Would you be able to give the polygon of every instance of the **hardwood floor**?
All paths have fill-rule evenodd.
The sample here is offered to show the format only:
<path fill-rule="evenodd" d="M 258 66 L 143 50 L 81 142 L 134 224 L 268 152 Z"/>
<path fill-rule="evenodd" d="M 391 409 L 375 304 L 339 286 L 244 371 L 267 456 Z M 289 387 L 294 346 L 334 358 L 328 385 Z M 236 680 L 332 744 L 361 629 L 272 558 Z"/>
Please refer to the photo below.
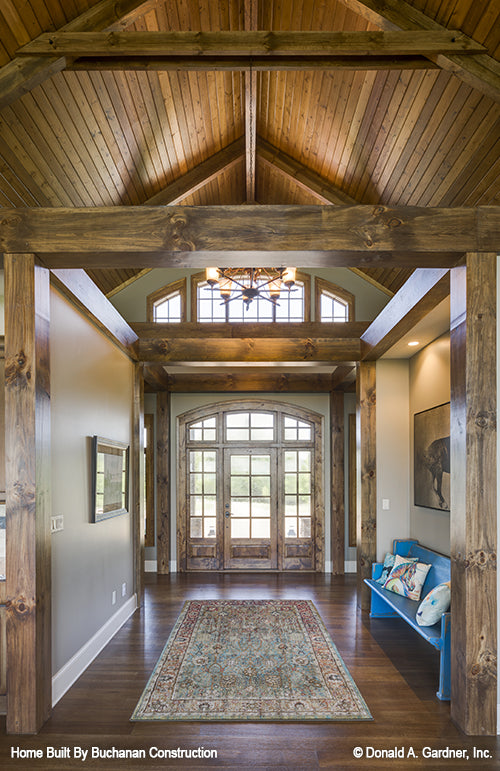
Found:
<path fill-rule="evenodd" d="M 0 767 L 42 771 L 92 768 L 110 771 L 145 769 L 255 769 L 272 771 L 357 768 L 404 769 L 418 768 L 499 769 L 500 755 L 499 738 L 464 737 L 451 722 L 449 705 L 435 698 L 438 681 L 438 655 L 400 620 L 372 620 L 356 608 L 355 576 L 337 577 L 319 574 L 232 574 L 188 574 L 157 577 L 147 573 L 144 606 L 133 616 L 53 710 L 53 715 L 37 736 L 6 736 L 4 720 L 0 732 Z M 280 598 L 312 599 L 373 715 L 373 722 L 288 724 L 284 723 L 131 723 L 130 717 L 185 599 L 199 598 Z M 151 749 L 194 749 L 217 750 L 217 760 L 150 758 Z M 145 759 L 128 760 L 101 758 L 90 761 L 91 747 L 145 750 Z M 421 757 L 426 746 L 432 750 L 467 750 L 470 759 Z M 398 749 L 408 755 L 411 747 L 418 758 L 382 758 L 373 756 L 374 751 Z M 12 758 L 12 747 L 22 752 L 42 750 L 43 759 Z M 86 761 L 74 757 L 74 747 L 90 751 Z M 491 759 L 474 759 L 474 748 L 490 753 Z M 358 760 L 352 752 L 361 746 L 364 757 Z"/>

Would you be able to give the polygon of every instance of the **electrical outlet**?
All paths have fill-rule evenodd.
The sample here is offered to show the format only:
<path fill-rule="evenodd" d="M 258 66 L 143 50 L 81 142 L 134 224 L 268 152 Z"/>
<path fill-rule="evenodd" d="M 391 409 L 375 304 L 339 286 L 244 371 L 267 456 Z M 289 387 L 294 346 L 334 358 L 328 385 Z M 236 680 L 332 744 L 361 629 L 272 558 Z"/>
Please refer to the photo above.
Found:
<path fill-rule="evenodd" d="M 385 510 L 390 510 L 390 500 L 388 499 L 382 499 L 382 509 Z"/>
<path fill-rule="evenodd" d="M 112 595 L 112 605 L 116 604 L 117 596 L 116 590 L 113 590 Z"/>
<path fill-rule="evenodd" d="M 122 582 L 121 593 L 122 597 L 125 597 L 127 592 L 127 585 L 125 581 L 123 584 Z"/>
<path fill-rule="evenodd" d="M 56 515 L 51 517 L 51 533 L 55 533 L 64 530 L 64 519 L 63 515 Z"/>

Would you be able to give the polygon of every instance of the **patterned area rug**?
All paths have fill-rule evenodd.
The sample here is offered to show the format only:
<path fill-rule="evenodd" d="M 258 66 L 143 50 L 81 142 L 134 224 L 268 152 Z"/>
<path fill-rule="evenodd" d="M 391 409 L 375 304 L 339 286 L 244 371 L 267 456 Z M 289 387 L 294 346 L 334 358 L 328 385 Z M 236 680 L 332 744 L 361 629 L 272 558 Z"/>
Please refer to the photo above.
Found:
<path fill-rule="evenodd" d="M 139 720 L 332 721 L 370 720 L 371 716 L 367 707 L 326 630 L 312 602 L 304 600 L 274 600 L 228 601 L 195 600 L 186 602 L 131 719 Z"/>

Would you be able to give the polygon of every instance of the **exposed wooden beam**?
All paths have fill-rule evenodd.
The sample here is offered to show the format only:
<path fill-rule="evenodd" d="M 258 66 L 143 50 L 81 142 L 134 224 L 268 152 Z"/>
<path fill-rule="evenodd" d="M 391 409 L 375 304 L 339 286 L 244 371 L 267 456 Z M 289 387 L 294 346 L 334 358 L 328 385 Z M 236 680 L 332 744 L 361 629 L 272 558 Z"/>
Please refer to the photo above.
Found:
<path fill-rule="evenodd" d="M 51 281 L 63 294 L 81 310 L 109 337 L 131 358 L 135 358 L 134 345 L 138 339 L 137 335 L 86 273 L 83 269 L 63 270 L 51 270 Z"/>
<path fill-rule="evenodd" d="M 386 31 L 393 31 L 398 30 L 419 32 L 425 30 L 431 32 L 447 29 L 413 6 L 401 0 L 340 0 L 343 4 L 356 13 Z M 500 101 L 500 63 L 485 53 L 472 57 L 465 56 L 461 54 L 434 54 L 428 53 L 429 57 L 442 68 L 452 72 L 469 85 L 485 94 L 495 101 Z"/>
<path fill-rule="evenodd" d="M 51 508 L 50 425 L 50 358 L 49 354 L 50 290 L 48 270 L 36 265 L 34 254 L 5 254 L 5 435 L 6 481 L 7 691 L 7 732 L 15 734 L 35 734 L 49 716 L 51 709 L 51 546 L 50 523 Z"/>
<path fill-rule="evenodd" d="M 450 288 L 450 274 L 448 269 L 429 269 L 425 270 L 417 269 L 383 309 L 362 335 L 364 360 L 375 360 L 388 350 L 408 332 L 449 294 Z"/>
<path fill-rule="evenodd" d="M 454 254 L 458 259 L 467 251 L 494 251 L 500 242 L 500 207 L 450 208 L 364 206 L 331 207 L 327 206 L 274 206 L 203 206 L 63 208 L 25 208 L 3 209 L 0 213 L 0 250 L 17 254 L 23 248 L 41 254 L 67 253 L 67 266 L 75 267 L 71 253 L 121 253 L 126 265 L 126 253 L 192 252 L 212 252 L 225 253 L 232 258 L 236 252 L 246 253 L 253 265 L 251 252 L 329 252 L 370 256 L 368 261 L 381 263 L 386 252 L 392 264 L 409 265 L 416 254 L 434 254 L 439 266 L 449 266 Z M 145 257 L 141 264 L 135 264 L 138 269 L 155 265 Z"/>
<path fill-rule="evenodd" d="M 131 322 L 131 328 L 140 339 L 160 340 L 165 339 L 171 340 L 188 339 L 198 340 L 245 339 L 251 338 L 258 339 L 286 338 L 291 339 L 315 338 L 335 340 L 342 338 L 353 338 L 360 337 L 369 326 L 369 322 L 311 322 L 287 323 L 285 329 L 283 324 L 258 322 L 252 323 L 247 322 L 218 323 L 189 322 L 173 323 L 143 322 Z"/>
<path fill-rule="evenodd" d="M 254 392 L 258 393 L 267 392 L 279 393 L 294 392 L 329 392 L 331 385 L 331 375 L 324 373 L 317 374 L 305 372 L 273 372 L 271 365 L 256 372 L 245 369 L 241 372 L 232 370 L 225 372 L 202 374 L 198 373 L 192 374 L 168 374 L 168 387 L 164 388 L 159 385 L 154 391 L 167 390 L 173 392 L 189 393 L 206 392 Z M 150 385 L 148 390 L 153 390 Z"/>
<path fill-rule="evenodd" d="M 370 592 L 363 578 L 371 578 L 371 565 L 376 560 L 377 538 L 376 529 L 377 525 L 376 434 L 376 362 L 361 362 L 358 369 L 357 385 L 356 447 L 359 460 L 356 471 L 357 477 L 357 570 L 358 606 L 363 610 L 370 610 Z"/>
<path fill-rule="evenodd" d="M 240 138 L 196 166 L 181 177 L 168 185 L 161 191 L 146 201 L 144 205 L 148 206 L 169 205 L 175 205 L 204 186 L 214 179 L 221 173 L 233 167 L 243 160 L 245 149 L 244 138 Z"/>
<path fill-rule="evenodd" d="M 170 393 L 162 392 L 157 395 L 157 423 L 156 486 L 156 506 L 157 510 L 156 525 L 157 573 L 161 575 L 169 573 L 170 549 L 170 521 L 171 517 L 170 476 L 170 455 L 172 443 L 171 438 L 170 399 Z"/>
<path fill-rule="evenodd" d="M 338 339 L 272 337 L 266 338 L 208 338 L 204 340 L 199 338 L 158 338 L 141 338 L 137 345 L 137 353 L 140 361 L 147 363 L 183 363 L 254 362 L 321 363 L 351 360 L 358 361 L 361 357 L 361 343 L 359 338 L 336 338 Z"/>
<path fill-rule="evenodd" d="M 301 56 L 247 57 L 213 57 L 209 56 L 197 57 L 107 57 L 99 58 L 82 57 L 73 61 L 67 61 L 66 70 L 78 71 L 216 71 L 247 72 L 251 68 L 253 73 L 261 71 L 333 70 L 362 71 L 395 70 L 429 70 L 440 69 L 438 65 L 423 56 L 366 56 L 362 57 L 348 56 Z"/>
<path fill-rule="evenodd" d="M 277 170 L 283 175 L 294 182 L 300 187 L 313 194 L 320 200 L 327 204 L 344 205 L 355 205 L 357 202 L 341 190 L 331 184 L 318 174 L 312 171 L 305 165 L 280 150 L 259 136 L 257 142 L 257 153 L 259 160 Z"/>
<path fill-rule="evenodd" d="M 244 74 L 245 102 L 245 156 L 246 204 L 254 203 L 256 199 L 256 137 L 257 115 L 257 74 L 249 61 L 249 67 Z M 256 33 L 258 22 L 258 0 L 244 0 L 244 32 L 239 34 L 247 35 L 252 32 L 252 39 L 256 39 L 256 34 L 261 35 L 263 33 Z"/>
<path fill-rule="evenodd" d="M 143 374 L 146 392 L 156 392 L 169 390 L 169 377 L 164 368 L 161 365 L 143 366 Z"/>
<path fill-rule="evenodd" d="M 330 394 L 330 441 L 331 461 L 330 465 L 331 471 L 331 540 L 332 574 L 337 575 L 343 575 L 345 571 L 345 516 L 344 497 L 345 493 L 344 454 L 344 394 L 333 390 Z"/>
<path fill-rule="evenodd" d="M 356 365 L 353 361 L 348 363 L 339 365 L 335 370 L 332 376 L 331 383 L 331 390 L 343 390 L 351 385 L 356 379 Z"/>
<path fill-rule="evenodd" d="M 495 735 L 497 731 L 497 411 L 496 313 L 497 293 L 497 252 L 486 254 L 468 254 L 466 267 L 454 268 L 451 279 L 451 417 L 450 423 L 451 445 L 451 513 L 450 517 L 451 587 L 453 602 L 453 621 L 451 631 L 451 656 L 453 664 L 451 678 L 451 717 L 461 730 L 468 735 Z"/>
<path fill-rule="evenodd" d="M 66 56 L 59 54 L 48 56 L 50 57 L 34 55 L 16 57 L 0 69 L 0 110 L 10 104 L 53 75 L 66 67 L 67 61 Z M 158 0 L 103 0 L 61 28 L 61 32 L 68 33 L 77 33 L 94 32 L 103 30 L 112 31 L 119 30 L 127 26 L 148 11 L 156 7 Z"/>
<path fill-rule="evenodd" d="M 385 32 L 257 31 L 256 0 L 245 0 L 250 9 L 245 15 L 245 31 L 191 32 L 68 32 L 44 33 L 18 50 L 17 56 L 64 56 L 73 59 L 83 56 L 90 58 L 117 57 L 184 57 L 201 59 L 205 56 L 243 58 L 261 57 L 271 60 L 283 57 L 305 57 L 309 60 L 328 57 L 413 56 L 447 54 L 476 55 L 485 53 L 485 47 L 460 32 L 442 28 L 435 31 L 407 31 Z"/>

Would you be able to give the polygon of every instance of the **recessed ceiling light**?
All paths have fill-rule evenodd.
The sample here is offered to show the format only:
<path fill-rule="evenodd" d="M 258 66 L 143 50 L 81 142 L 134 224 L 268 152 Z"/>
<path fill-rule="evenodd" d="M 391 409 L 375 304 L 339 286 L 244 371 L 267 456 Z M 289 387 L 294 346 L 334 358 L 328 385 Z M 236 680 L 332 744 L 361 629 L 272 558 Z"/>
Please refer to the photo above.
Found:
<path fill-rule="evenodd" d="M 410 341 L 408 344 L 409 347 L 414 347 L 419 345 L 419 341 Z"/>

